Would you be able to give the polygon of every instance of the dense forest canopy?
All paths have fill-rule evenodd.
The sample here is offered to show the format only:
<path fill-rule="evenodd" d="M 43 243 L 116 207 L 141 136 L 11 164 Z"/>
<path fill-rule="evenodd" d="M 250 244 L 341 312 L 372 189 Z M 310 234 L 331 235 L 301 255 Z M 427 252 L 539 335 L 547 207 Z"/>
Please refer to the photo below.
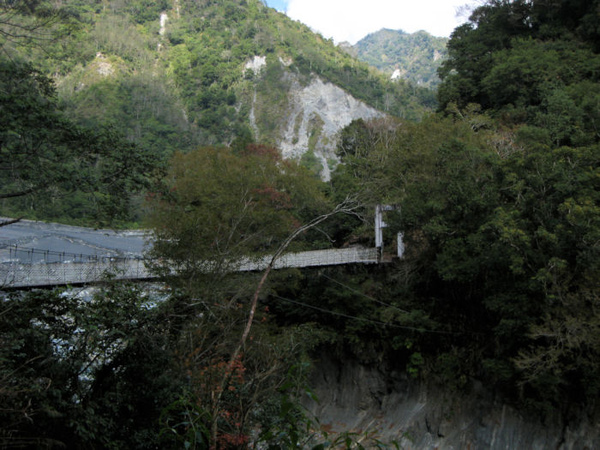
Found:
<path fill-rule="evenodd" d="M 318 351 L 371 364 L 465 394 L 478 379 L 512 405 L 543 419 L 552 415 L 598 414 L 600 343 L 600 131 L 600 4 L 598 0 L 489 0 L 474 10 L 469 22 L 456 29 L 448 44 L 448 57 L 440 70 L 439 111 L 414 121 L 401 112 L 421 97 L 403 97 L 411 87 L 401 84 L 393 92 L 369 70 L 299 24 L 285 21 L 258 1 L 180 2 L 178 21 L 169 6 L 158 2 L 66 3 L 65 16 L 48 26 L 73 40 L 54 41 L 46 50 L 56 56 L 35 67 L 6 58 L 38 38 L 4 40 L 1 88 L 0 151 L 16 163 L 3 173 L 2 195 L 52 186 L 69 191 L 68 181 L 89 170 L 87 190 L 108 199 L 129 187 L 102 176 L 104 167 L 127 172 L 136 188 L 163 162 L 166 175 L 147 192 L 145 207 L 156 238 L 155 269 L 169 281 L 155 289 L 108 282 L 87 296 L 47 291 L 8 295 L 0 305 L 0 447 L 137 448 L 273 448 L 395 445 L 347 433 L 335 438 L 304 413 L 298 402 L 306 394 L 311 355 Z M 355 120 L 340 133 L 337 153 L 341 163 L 325 184 L 295 161 L 284 161 L 273 146 L 253 143 L 237 101 L 251 92 L 256 73 L 237 71 L 249 54 L 265 54 L 268 61 L 291 57 L 293 69 L 307 81 L 312 71 L 331 81 L 347 79 L 350 92 L 388 101 L 390 115 L 369 121 Z M 405 255 L 389 265 L 276 271 L 269 276 L 229 273 L 229 264 L 241 255 L 263 257 L 316 217 L 329 218 L 298 237 L 294 248 L 372 244 L 371 216 L 377 203 L 398 206 L 386 216 L 388 243 L 403 233 Z M 282 65 L 272 64 L 256 88 L 270 91 L 286 81 Z M 327 216 L 349 197 L 361 205 L 349 215 Z M 45 177 L 32 177 L 32 150 L 39 150 Z M 157 17 L 167 9 L 175 25 L 163 37 Z M 16 24 L 32 33 L 46 13 Z M 55 69 L 60 102 L 43 70 L 50 67 Z M 97 79 L 91 64 L 123 77 Z M 118 127 L 114 135 L 97 118 L 109 116 Z M 5 8 L 1 20 L 20 18 Z M 286 101 L 275 94 L 270 105 Z"/>
<path fill-rule="evenodd" d="M 29 64 L 21 61 L 0 61 L 0 198 L 4 215 L 27 213 L 33 217 L 53 217 L 68 220 L 83 220 L 98 224 L 129 220 L 133 209 L 131 204 L 134 194 L 149 186 L 151 174 L 158 166 L 156 158 L 140 147 L 126 140 L 124 136 L 112 127 L 83 127 L 70 120 L 58 106 L 52 81 Z"/>
<path fill-rule="evenodd" d="M 449 57 L 440 71 L 442 82 L 438 93 L 441 113 L 416 124 L 401 122 L 394 129 L 377 123 L 353 123 L 339 151 L 344 163 L 332 181 L 348 187 L 350 177 L 357 177 L 366 196 L 402 206 L 394 227 L 405 234 L 407 252 L 403 265 L 407 285 L 398 296 L 402 309 L 411 310 L 409 300 L 413 299 L 430 325 L 449 334 L 438 338 L 424 335 L 417 341 L 424 354 L 423 369 L 459 380 L 479 377 L 492 382 L 523 403 L 553 409 L 574 401 L 595 407 L 599 388 L 594 361 L 598 358 L 598 255 L 600 134 L 597 127 L 600 108 L 598 70 L 599 2 L 491 1 L 473 11 L 470 22 L 456 29 L 448 43 Z"/>

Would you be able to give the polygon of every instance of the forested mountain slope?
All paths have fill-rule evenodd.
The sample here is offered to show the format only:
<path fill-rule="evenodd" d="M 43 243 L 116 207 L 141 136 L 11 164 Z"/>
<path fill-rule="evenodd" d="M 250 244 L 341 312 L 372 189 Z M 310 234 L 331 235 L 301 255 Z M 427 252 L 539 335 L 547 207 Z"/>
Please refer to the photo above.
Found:
<path fill-rule="evenodd" d="M 65 118 L 90 130 L 110 129 L 144 152 L 157 163 L 166 161 L 175 151 L 188 151 L 203 145 L 223 145 L 243 148 L 247 143 L 257 142 L 279 148 L 286 157 L 300 158 L 308 169 L 326 179 L 337 160 L 334 152 L 337 132 L 353 119 L 378 117 L 385 114 L 416 120 L 436 105 L 433 92 L 404 83 L 392 83 L 386 77 L 350 56 L 303 25 L 266 6 L 259 0 L 189 1 L 185 0 L 152 2 L 141 0 L 112 1 L 68 0 L 56 5 L 40 2 L 7 4 L 0 10 L 2 58 L 17 64 L 28 61 L 32 69 L 50 77 L 56 88 L 50 96 Z M 5 201 L 4 214 L 85 222 L 94 215 L 91 205 L 107 201 L 105 195 L 91 192 L 65 197 L 60 188 L 48 201 L 34 201 L 31 195 Z M 128 199 L 119 220 L 131 221 L 139 219 L 139 200 Z M 101 221 L 111 220 L 115 212 L 105 212 Z M 28 180 L 21 179 L 24 193 L 28 191 Z"/>
<path fill-rule="evenodd" d="M 377 32 L 370 34 L 356 43 L 349 51 L 355 54 L 358 59 L 382 71 L 394 79 L 406 80 L 420 86 L 435 87 L 439 84 L 440 80 L 437 74 L 437 70 L 447 55 L 446 45 L 449 39 L 440 37 L 435 37 L 424 31 L 419 31 L 411 34 L 398 30 L 383 29 Z"/>
<path fill-rule="evenodd" d="M 225 144 L 252 139 L 275 146 L 282 144 L 295 156 L 314 151 L 324 165 L 333 154 L 335 132 L 354 118 L 375 116 L 381 112 L 407 118 L 417 118 L 434 105 L 431 92 L 413 90 L 407 83 L 394 84 L 338 49 L 329 41 L 256 0 L 148 2 L 130 0 L 121 2 L 66 1 L 61 5 L 70 22 L 57 25 L 62 38 L 35 51 L 31 61 L 42 66 L 57 82 L 59 95 L 71 117 L 86 124 L 112 123 L 124 131 L 129 139 L 159 154 L 169 154 L 176 149 L 185 150 L 200 145 Z M 322 107 L 306 111 L 295 106 L 307 96 L 318 97 Z M 345 108 L 351 96 L 366 105 L 357 108 Z M 334 124 L 326 112 L 326 108 L 334 108 L 333 116 L 344 117 L 343 121 Z"/>

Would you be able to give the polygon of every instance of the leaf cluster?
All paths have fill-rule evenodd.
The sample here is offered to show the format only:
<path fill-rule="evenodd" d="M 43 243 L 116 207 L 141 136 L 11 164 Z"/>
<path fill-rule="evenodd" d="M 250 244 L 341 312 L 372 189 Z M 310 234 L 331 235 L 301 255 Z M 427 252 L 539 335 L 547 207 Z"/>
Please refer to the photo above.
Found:
<path fill-rule="evenodd" d="M 597 93 L 600 41 L 597 28 L 589 26 L 597 19 L 598 2 L 567 2 L 557 3 L 541 0 L 537 1 L 490 1 L 474 10 L 469 22 L 456 29 L 448 44 L 449 55 L 439 72 L 443 81 L 438 93 L 442 112 L 454 103 L 461 109 L 472 103 L 478 104 L 506 124 L 513 126 L 525 124 L 546 131 L 545 142 L 549 145 L 585 145 L 597 141 L 596 118 Z"/>
<path fill-rule="evenodd" d="M 250 339 L 230 371 L 227 361 L 237 343 L 245 321 L 244 296 L 229 297 L 234 291 L 221 288 L 217 295 L 194 296 L 157 285 L 123 285 L 108 281 L 103 287 L 64 291 L 38 291 L 5 295 L 0 310 L 0 445 L 4 448 L 40 447 L 57 448 L 182 448 L 206 448 L 214 442 L 221 448 L 232 448 L 253 441 L 279 442 L 269 433 L 279 427 L 291 427 L 302 434 L 304 415 L 297 402 L 302 397 L 310 363 L 305 354 L 322 340 L 322 334 L 309 324 L 282 328 L 273 323 L 267 310 L 258 311 Z M 238 279 L 238 283 L 252 283 L 252 276 Z M 250 434 L 262 430 L 261 437 Z"/>
<path fill-rule="evenodd" d="M 153 434 L 157 434 L 156 419 L 162 405 L 173 399 L 177 378 L 166 363 L 170 358 L 164 321 L 158 319 L 158 311 L 142 307 L 148 298 L 137 287 L 121 287 L 90 293 L 35 292 L 21 295 L 17 293 L 2 301 L 0 320 L 0 397 L 2 401 L 0 440 L 3 448 L 19 448 L 23 446 L 69 447 L 74 448 L 98 445 L 108 448 L 142 448 Z"/>

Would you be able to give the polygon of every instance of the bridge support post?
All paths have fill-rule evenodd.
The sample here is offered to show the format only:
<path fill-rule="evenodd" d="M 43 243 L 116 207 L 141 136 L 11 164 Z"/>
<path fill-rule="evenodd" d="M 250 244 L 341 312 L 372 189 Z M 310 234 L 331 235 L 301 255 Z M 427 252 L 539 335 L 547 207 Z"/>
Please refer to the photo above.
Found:
<path fill-rule="evenodd" d="M 375 214 L 375 245 L 377 249 L 378 253 L 378 262 L 382 261 L 384 253 L 383 228 L 385 228 L 389 225 L 383 221 L 383 211 L 392 211 L 396 209 L 396 207 L 391 205 L 376 205 Z"/>

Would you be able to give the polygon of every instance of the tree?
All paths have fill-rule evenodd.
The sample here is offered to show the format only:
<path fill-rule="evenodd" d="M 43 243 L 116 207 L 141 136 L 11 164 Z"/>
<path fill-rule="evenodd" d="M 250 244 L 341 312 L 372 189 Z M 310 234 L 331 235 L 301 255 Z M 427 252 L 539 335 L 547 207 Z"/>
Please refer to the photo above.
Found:
<path fill-rule="evenodd" d="M 453 368 L 445 375 L 457 379 L 467 376 L 484 376 L 509 392 L 520 385 L 523 401 L 554 407 L 580 391 L 589 392 L 592 406 L 599 387 L 590 381 L 598 345 L 596 334 L 598 319 L 593 312 L 597 301 L 590 284 L 598 275 L 598 186 L 594 176 L 600 164 L 598 144 L 553 148 L 550 136 L 583 142 L 575 132 L 568 132 L 574 120 L 581 124 L 582 109 L 574 108 L 569 88 L 547 97 L 548 114 L 554 111 L 553 119 L 540 115 L 537 119 L 546 121 L 545 130 L 523 125 L 515 135 L 473 106 L 463 111 L 452 104 L 452 117 L 431 116 L 418 124 L 405 123 L 397 128 L 389 146 L 372 146 L 360 161 L 350 159 L 357 187 L 368 185 L 374 198 L 399 206 L 399 213 L 388 218 L 391 230 L 404 233 L 406 252 L 395 277 L 405 285 L 402 291 L 409 306 L 411 297 L 440 333 L 440 338 L 420 336 L 417 342 L 426 358 L 435 358 L 434 366 Z M 338 170 L 348 173 L 345 163 Z"/>
<path fill-rule="evenodd" d="M 448 44 L 448 59 L 442 65 L 438 72 L 442 81 L 438 93 L 440 109 L 444 110 L 449 103 L 455 102 L 463 109 L 468 103 L 478 103 L 487 108 L 487 99 L 481 90 L 481 82 L 492 67 L 493 55 L 498 51 L 510 47 L 512 38 L 531 35 L 531 28 L 528 22 L 530 3 L 525 0 L 510 1 L 506 0 L 489 0 L 483 5 L 475 9 L 469 19 L 468 23 L 462 25 L 455 29 Z"/>
<path fill-rule="evenodd" d="M 237 154 L 227 148 L 203 148 L 188 154 L 175 154 L 167 181 L 168 192 L 151 201 L 151 220 L 156 238 L 152 253 L 163 260 L 156 269 L 170 275 L 171 283 L 176 283 L 193 297 L 193 301 L 181 306 L 189 324 L 195 324 L 194 338 L 188 347 L 194 349 L 186 360 L 195 382 L 189 396 L 199 407 L 194 414 L 193 426 L 202 442 L 229 448 L 244 444 L 250 422 L 249 413 L 262 403 L 257 392 L 271 392 L 285 380 L 285 373 L 312 341 L 308 340 L 300 347 L 286 340 L 302 330 L 277 330 L 279 345 L 271 344 L 270 349 L 287 355 L 287 363 L 258 356 L 266 351 L 257 346 L 263 340 L 271 338 L 262 325 L 266 315 L 258 309 L 258 301 L 268 289 L 266 282 L 276 260 L 300 238 L 334 215 L 342 213 L 354 213 L 358 206 L 354 201 L 345 202 L 328 211 L 328 203 L 319 190 L 320 183 L 296 162 L 283 160 L 275 149 L 253 144 Z M 234 273 L 240 265 L 255 258 L 267 258 L 266 268 L 260 277 Z M 199 442 L 188 436 L 186 442 Z M 255 324 L 257 316 L 262 316 L 262 320 Z M 241 307 L 247 300 L 249 308 Z M 183 405 L 190 408 L 188 399 Z"/>
<path fill-rule="evenodd" d="M 71 193 L 80 192 L 87 196 L 87 208 L 83 214 L 92 216 L 101 221 L 128 218 L 131 211 L 130 202 L 132 195 L 148 184 L 150 174 L 157 166 L 157 160 L 142 149 L 128 142 L 116 132 L 108 128 L 95 130 L 78 126 L 68 119 L 58 107 L 53 82 L 28 64 L 2 60 L 0 64 L 0 178 L 2 182 L 0 198 L 5 200 L 3 207 L 13 212 L 22 212 L 27 209 L 40 210 L 47 217 L 56 216 L 61 199 Z M 19 199 L 25 199 L 27 203 L 19 203 Z"/>
<path fill-rule="evenodd" d="M 154 255 L 168 259 L 168 270 L 173 270 L 185 279 L 208 272 L 213 273 L 229 272 L 240 264 L 243 258 L 255 258 L 273 252 L 285 237 L 307 218 L 315 217 L 328 204 L 319 189 L 319 182 L 295 162 L 281 159 L 276 150 L 258 145 L 251 145 L 240 154 L 234 154 L 229 148 L 202 148 L 187 154 L 177 153 L 172 160 L 165 192 L 151 196 L 149 222 L 155 233 Z"/>
<path fill-rule="evenodd" d="M 527 109 L 540 105 L 552 91 L 585 79 L 597 79 L 598 49 L 598 30 L 588 26 L 593 17 L 597 18 L 598 1 L 581 2 L 577 1 L 554 2 L 545 0 L 531 1 L 490 0 L 473 12 L 468 23 L 456 28 L 448 44 L 449 59 L 443 63 L 439 72 L 442 82 L 438 94 L 441 111 L 453 102 L 463 109 L 470 103 L 480 104 L 484 109 L 502 110 L 520 121 L 536 114 Z M 510 108 L 517 109 L 511 113 Z"/>

